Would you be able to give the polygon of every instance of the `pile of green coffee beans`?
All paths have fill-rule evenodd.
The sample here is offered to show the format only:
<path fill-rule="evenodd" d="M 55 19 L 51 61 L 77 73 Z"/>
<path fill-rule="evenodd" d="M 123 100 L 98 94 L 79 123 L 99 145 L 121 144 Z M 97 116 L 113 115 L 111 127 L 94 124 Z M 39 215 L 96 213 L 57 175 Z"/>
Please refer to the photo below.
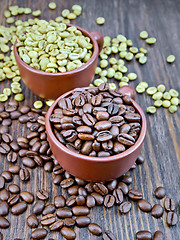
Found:
<path fill-rule="evenodd" d="M 52 20 L 48 22 L 44 20 L 38 20 L 31 26 L 26 28 L 26 33 L 21 34 L 18 38 L 17 46 L 19 55 L 24 62 L 34 68 L 40 70 L 47 72 L 53 73 L 60 72 L 65 72 L 73 70 L 80 67 L 85 63 L 91 58 L 93 49 L 93 45 L 89 37 L 85 37 L 80 30 L 73 26 L 68 27 L 65 23 L 58 23 Z"/>

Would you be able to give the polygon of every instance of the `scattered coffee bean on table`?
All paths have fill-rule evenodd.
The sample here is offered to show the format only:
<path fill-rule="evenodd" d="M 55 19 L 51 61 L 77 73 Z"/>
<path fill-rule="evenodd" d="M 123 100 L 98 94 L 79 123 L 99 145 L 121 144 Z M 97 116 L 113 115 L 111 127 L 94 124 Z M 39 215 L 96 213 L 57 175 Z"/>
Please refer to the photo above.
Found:
<path fill-rule="evenodd" d="M 160 204 L 156 204 L 152 207 L 151 214 L 154 218 L 160 218 L 163 214 L 164 210 L 162 206 Z"/>
<path fill-rule="evenodd" d="M 150 212 L 152 208 L 151 204 L 146 200 L 143 199 L 138 201 L 138 206 L 140 209 L 141 210 L 145 212 Z"/>
<path fill-rule="evenodd" d="M 116 238 L 111 231 L 108 230 L 104 232 L 103 235 L 103 240 L 118 240 Z"/>
<path fill-rule="evenodd" d="M 156 198 L 160 199 L 164 198 L 165 194 L 166 196 L 166 191 L 164 187 L 158 187 L 154 192 L 154 194 Z"/>
<path fill-rule="evenodd" d="M 88 230 L 94 235 L 99 236 L 102 234 L 102 230 L 100 226 L 99 225 L 94 223 L 90 223 L 88 226 Z"/>
<path fill-rule="evenodd" d="M 164 240 L 164 235 L 161 231 L 157 231 L 154 233 L 153 240 Z"/>
<path fill-rule="evenodd" d="M 177 224 L 178 218 L 176 213 L 174 212 L 168 212 L 167 215 L 167 223 L 169 226 L 173 226 Z"/>
<path fill-rule="evenodd" d="M 164 207 L 167 212 L 174 211 L 175 209 L 175 204 L 172 198 L 166 197 L 164 201 Z"/>
<path fill-rule="evenodd" d="M 147 231 L 143 230 L 145 231 L 140 231 L 136 233 L 136 239 L 139 240 L 151 240 L 152 238 L 152 233 L 148 231 Z"/>

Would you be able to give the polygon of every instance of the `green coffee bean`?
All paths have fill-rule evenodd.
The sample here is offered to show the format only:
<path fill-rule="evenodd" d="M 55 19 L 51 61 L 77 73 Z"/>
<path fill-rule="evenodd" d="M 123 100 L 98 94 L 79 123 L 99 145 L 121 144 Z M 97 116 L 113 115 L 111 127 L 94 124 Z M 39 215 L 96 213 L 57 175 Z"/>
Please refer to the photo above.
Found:
<path fill-rule="evenodd" d="M 99 78 L 103 80 L 103 82 L 107 82 L 107 78 L 103 76 L 102 76 Z"/>
<path fill-rule="evenodd" d="M 145 92 L 145 88 L 143 86 L 137 85 L 136 87 L 136 91 L 139 93 L 141 93 Z"/>
<path fill-rule="evenodd" d="M 96 67 L 95 74 L 98 75 L 101 71 L 102 73 L 102 69 L 100 67 Z"/>
<path fill-rule="evenodd" d="M 117 52 L 118 54 L 118 47 L 112 46 L 111 49 L 112 53 L 116 54 Z"/>
<path fill-rule="evenodd" d="M 29 8 L 24 8 L 24 12 L 25 14 L 29 14 L 33 11 Z"/>
<path fill-rule="evenodd" d="M 50 4 L 48 5 L 51 10 L 57 9 L 56 8 L 56 3 L 54 2 L 50 2 L 52 3 L 48 3 Z"/>
<path fill-rule="evenodd" d="M 14 98 L 16 101 L 23 101 L 25 97 L 24 96 L 23 94 L 16 94 Z"/>
<path fill-rule="evenodd" d="M 175 60 L 175 56 L 173 55 L 169 55 L 167 58 L 167 62 L 169 63 L 173 63 Z"/>
<path fill-rule="evenodd" d="M 155 92 L 157 93 L 153 94 L 152 99 L 155 100 L 160 100 L 162 98 L 163 94 L 162 92 Z"/>
<path fill-rule="evenodd" d="M 119 85 L 119 87 L 128 86 L 128 83 L 126 82 L 120 82 Z"/>
<path fill-rule="evenodd" d="M 99 25 L 101 25 L 105 23 L 105 18 L 101 17 L 99 17 L 96 19 L 96 23 Z"/>
<path fill-rule="evenodd" d="M 127 40 L 126 37 L 121 34 L 117 35 L 117 37 L 118 41 L 122 43 L 126 43 Z"/>
<path fill-rule="evenodd" d="M 22 91 L 21 87 L 14 87 L 11 89 L 14 94 L 17 94 L 22 92 Z"/>
<path fill-rule="evenodd" d="M 47 100 L 46 103 L 46 105 L 50 107 L 54 102 L 54 100 Z"/>
<path fill-rule="evenodd" d="M 140 38 L 145 39 L 149 36 L 148 35 L 147 31 L 143 30 L 145 31 L 141 31 L 140 34 Z"/>
<path fill-rule="evenodd" d="M 170 96 L 173 97 L 178 97 L 179 95 L 179 93 L 174 89 L 170 89 L 169 92 Z"/>
<path fill-rule="evenodd" d="M 148 87 L 146 91 L 148 95 L 152 95 L 156 93 L 157 92 L 157 88 L 155 87 L 149 87 L 149 89 Z"/>
<path fill-rule="evenodd" d="M 144 87 L 145 89 L 148 88 L 148 83 L 144 82 L 140 82 L 139 85 L 140 86 Z"/>
<path fill-rule="evenodd" d="M 13 22 L 15 21 L 14 17 L 11 17 L 7 18 L 6 22 L 9 24 L 15 23 Z"/>
<path fill-rule="evenodd" d="M 109 63 L 112 65 L 117 64 L 117 59 L 113 57 L 112 56 L 109 60 Z"/>
<path fill-rule="evenodd" d="M 171 105 L 170 101 L 166 100 L 165 99 L 162 103 L 162 106 L 166 108 L 169 108 L 170 104 Z"/>
<path fill-rule="evenodd" d="M 125 59 L 128 61 L 131 61 L 133 59 L 134 55 L 130 52 L 129 52 L 125 55 Z"/>
<path fill-rule="evenodd" d="M 77 5 L 73 5 L 72 8 L 73 11 L 77 11 L 82 12 L 82 7 L 81 6 L 76 4 Z"/>
<path fill-rule="evenodd" d="M 99 86 L 103 83 L 105 82 L 101 79 L 97 79 L 95 80 L 94 81 L 94 85 L 98 87 Z"/>
<path fill-rule="evenodd" d="M 128 71 L 127 67 L 122 65 L 123 66 L 118 66 L 118 70 L 123 73 L 126 73 Z"/>
<path fill-rule="evenodd" d="M 165 85 L 163 84 L 159 84 L 161 85 L 158 85 L 157 89 L 158 91 L 163 93 L 166 89 Z"/>
<path fill-rule="evenodd" d="M 102 77 L 108 76 L 107 75 L 107 70 L 103 70 L 98 74 Z"/>
<path fill-rule="evenodd" d="M 154 106 L 150 106 L 146 108 L 147 113 L 154 114 L 156 111 L 156 107 Z"/>
<path fill-rule="evenodd" d="M 172 105 L 178 106 L 179 103 L 179 99 L 176 97 L 172 97 L 170 101 Z"/>
<path fill-rule="evenodd" d="M 108 65 L 108 61 L 106 60 L 102 60 L 99 62 L 99 66 L 102 68 L 106 68 Z"/>
<path fill-rule="evenodd" d="M 115 71 L 113 68 L 109 68 L 107 71 L 107 77 L 110 78 L 114 77 Z"/>
<path fill-rule="evenodd" d="M 166 100 L 170 100 L 171 98 L 171 94 L 170 96 L 169 92 L 165 92 L 163 95 L 163 98 Z"/>
<path fill-rule="evenodd" d="M 128 39 L 126 42 L 127 46 L 132 47 L 133 45 L 133 44 L 132 40 Z"/>
<path fill-rule="evenodd" d="M 117 88 L 115 83 L 109 83 L 109 89 L 112 90 L 116 90 L 116 88 Z"/>
<path fill-rule="evenodd" d="M 139 63 L 141 64 L 145 64 L 147 61 L 147 57 L 145 56 L 141 56 L 139 59 Z"/>
<path fill-rule="evenodd" d="M 119 54 L 119 55 L 121 58 L 125 58 L 125 57 L 127 54 L 127 52 L 125 51 L 121 51 Z"/>
<path fill-rule="evenodd" d="M 4 12 L 4 16 L 7 18 L 9 18 L 11 15 L 10 11 L 6 10 Z"/>
<path fill-rule="evenodd" d="M 172 104 L 169 108 L 169 112 L 173 114 L 173 113 L 177 111 L 177 106 L 173 105 Z"/>
<path fill-rule="evenodd" d="M 156 107 L 158 107 L 162 106 L 162 100 L 156 100 L 154 103 L 155 108 Z"/>
<path fill-rule="evenodd" d="M 147 53 L 147 49 L 143 48 L 138 49 L 140 50 L 140 53 L 146 54 Z"/>
<path fill-rule="evenodd" d="M 41 101 L 35 101 L 34 104 L 33 104 L 35 109 L 41 109 L 43 106 L 43 102 Z"/>
<path fill-rule="evenodd" d="M 15 82 L 19 82 L 21 79 L 21 77 L 19 76 L 17 76 L 13 78 L 12 81 Z"/>
<path fill-rule="evenodd" d="M 136 54 L 138 52 L 138 48 L 134 47 L 130 47 L 129 50 L 131 52 L 134 54 Z"/>
<path fill-rule="evenodd" d="M 4 94 L 0 94 L 0 102 L 4 102 L 8 100 L 8 96 L 7 95 L 3 93 Z"/>
<path fill-rule="evenodd" d="M 104 53 L 100 53 L 100 57 L 103 61 L 104 60 L 108 59 L 108 55 Z"/>
<path fill-rule="evenodd" d="M 37 17 L 41 15 L 41 10 L 35 10 L 37 11 L 33 11 L 32 14 L 33 16 Z"/>
<path fill-rule="evenodd" d="M 130 80 L 132 81 L 136 79 L 137 78 L 137 74 L 135 73 L 129 73 L 127 76 L 129 79 Z"/>
<path fill-rule="evenodd" d="M 11 89 L 9 88 L 5 88 L 4 87 L 3 92 L 6 96 L 10 96 L 11 94 Z"/>
<path fill-rule="evenodd" d="M 127 46 L 126 42 L 122 42 L 121 44 L 120 42 L 119 49 L 117 50 L 125 52 L 127 50 Z"/>
<path fill-rule="evenodd" d="M 115 72 L 114 77 L 116 80 L 121 80 L 123 75 L 122 74 L 121 72 Z"/>
<path fill-rule="evenodd" d="M 55 18 L 55 21 L 58 22 L 58 23 L 63 21 L 65 19 L 61 16 L 59 16 Z"/>
<path fill-rule="evenodd" d="M 151 45 L 152 44 L 156 43 L 156 38 L 150 37 L 152 38 L 149 38 L 145 40 L 146 42 L 147 43 Z"/>
<path fill-rule="evenodd" d="M 139 58 L 144 56 L 144 54 L 142 53 L 137 53 L 135 56 L 136 59 L 140 59 Z"/>
<path fill-rule="evenodd" d="M 76 19 L 76 14 L 74 13 L 69 13 L 67 16 L 67 17 L 69 20 L 73 20 Z"/>
<path fill-rule="evenodd" d="M 128 83 L 129 82 L 129 78 L 127 76 L 123 76 L 121 79 L 121 82 L 125 82 Z"/>
<path fill-rule="evenodd" d="M 118 59 L 117 62 L 118 65 L 124 65 L 124 60 L 120 59 Z"/>
<path fill-rule="evenodd" d="M 118 70 L 118 65 L 116 64 L 111 66 L 113 67 L 112 68 L 116 71 Z"/>

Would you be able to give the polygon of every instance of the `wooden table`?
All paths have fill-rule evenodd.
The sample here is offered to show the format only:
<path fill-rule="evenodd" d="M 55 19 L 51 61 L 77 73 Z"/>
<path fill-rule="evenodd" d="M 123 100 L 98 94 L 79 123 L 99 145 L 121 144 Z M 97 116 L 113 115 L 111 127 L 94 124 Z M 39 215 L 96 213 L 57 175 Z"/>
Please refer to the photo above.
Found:
<path fill-rule="evenodd" d="M 143 65 L 138 64 L 135 60 L 128 64 L 130 72 L 136 72 L 138 75 L 138 79 L 130 84 L 134 87 L 141 81 L 146 81 L 151 86 L 156 86 L 161 83 L 165 84 L 168 90 L 173 87 L 180 92 L 180 68 L 177 66 L 180 61 L 180 33 L 179 29 L 180 13 L 180 4 L 179 0 L 159 0 L 155 1 L 145 0 L 128 0 L 124 1 L 116 0 L 112 1 L 104 0 L 97 1 L 93 0 L 89 1 L 85 0 L 70 1 L 54 0 L 57 4 L 56 10 L 49 10 L 47 0 L 0 0 L 0 23 L 5 25 L 5 19 L 3 16 L 3 12 L 8 6 L 17 4 L 23 7 L 29 7 L 34 10 L 38 9 L 42 10 L 41 18 L 48 20 L 53 19 L 61 14 L 61 11 L 66 8 L 70 9 L 74 2 L 83 6 L 83 14 L 72 22 L 90 31 L 95 30 L 100 31 L 104 36 L 108 35 L 113 38 L 120 33 L 124 34 L 127 38 L 132 40 L 135 46 L 140 47 L 146 47 L 148 50 L 148 60 L 147 64 Z M 129 173 L 133 178 L 132 188 L 135 187 L 143 192 L 143 197 L 148 200 L 153 204 L 161 202 L 163 205 L 163 200 L 159 201 L 153 195 L 153 191 L 159 186 L 164 186 L 167 191 L 167 196 L 174 198 L 177 207 L 180 197 L 180 121 L 180 110 L 174 114 L 170 114 L 167 109 L 160 108 L 155 115 L 150 115 L 146 114 L 148 129 L 146 138 L 143 146 L 142 153 L 146 160 L 144 165 L 138 167 Z M 134 203 L 131 212 L 126 215 L 121 215 L 116 206 L 108 210 L 102 207 L 97 207 L 91 210 L 91 219 L 100 225 L 104 229 L 109 229 L 116 235 L 118 240 L 131 240 L 135 238 L 135 233 L 139 230 L 149 230 L 153 232 L 160 229 L 165 235 L 167 240 L 180 240 L 180 220 L 176 226 L 169 228 L 166 223 L 166 214 L 161 218 L 157 220 L 151 217 L 151 214 L 140 212 L 136 203 Z M 30 235 L 31 231 L 25 223 L 25 219 L 30 213 L 30 207 L 25 214 L 18 217 L 9 214 L 8 218 L 11 223 L 11 227 L 7 230 L 2 230 L 5 240 L 12 240 L 15 238 L 30 239 Z M 51 196 L 61 192 L 60 187 L 58 188 L 52 184 L 52 175 L 44 172 L 43 169 L 37 168 L 33 172 L 33 180 L 25 186 L 20 183 L 21 189 L 28 189 L 34 192 L 38 189 L 42 188 L 49 189 Z M 157 43 L 151 47 L 146 45 L 144 41 L 139 38 L 139 33 L 144 29 L 148 31 L 149 35 L 157 38 Z M 144 111 L 146 111 L 146 107 L 153 104 L 152 100 L 147 94 L 137 95 L 137 101 L 141 106 Z M 80 229 L 76 228 L 77 239 L 81 240 L 92 239 L 102 239 L 89 234 L 87 229 Z M 26 96 L 25 103 L 31 105 L 37 98 L 23 84 L 23 91 Z M 20 124 L 14 123 L 13 127 L 15 136 L 24 132 L 24 128 L 20 128 Z M 167 64 L 166 57 L 173 53 L 176 57 L 175 63 L 171 64 Z M 96 18 L 100 16 L 105 17 L 106 21 L 104 25 L 100 26 L 96 24 Z M 8 169 L 8 164 L 6 160 L 1 158 L 1 169 Z M 63 237 L 58 233 L 51 234 L 46 239 L 52 237 L 57 240 Z M 1 90 L 5 86 L 10 86 L 10 81 L 1 84 Z M 16 17 L 22 19 L 29 18 L 31 15 Z M 18 176 L 14 181 L 19 183 Z"/>

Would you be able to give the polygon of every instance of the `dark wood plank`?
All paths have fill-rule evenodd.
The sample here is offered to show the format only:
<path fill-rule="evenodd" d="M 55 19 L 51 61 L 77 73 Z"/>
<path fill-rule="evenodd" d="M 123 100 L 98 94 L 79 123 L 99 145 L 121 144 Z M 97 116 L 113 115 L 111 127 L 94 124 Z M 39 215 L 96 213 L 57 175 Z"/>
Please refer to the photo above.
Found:
<path fill-rule="evenodd" d="M 179 29 L 180 13 L 180 0 L 155 1 L 131 0 L 121 1 L 117 0 L 111 1 L 106 0 L 102 1 L 90 0 L 92 1 L 77 0 L 76 3 L 82 5 L 83 9 L 83 14 L 72 22 L 90 31 L 97 30 L 101 32 L 105 36 L 109 34 L 112 38 L 121 33 L 133 41 L 134 45 L 138 47 L 146 47 L 148 50 L 148 63 L 142 66 L 134 61 L 128 64 L 129 71 L 137 72 L 139 79 L 129 84 L 134 87 L 141 81 L 146 81 L 151 86 L 156 86 L 161 83 L 165 84 L 168 90 L 175 87 L 180 93 L 180 68 L 177 66 L 180 61 L 180 50 L 179 45 L 180 33 Z M 159 202 L 164 203 L 158 200 L 153 196 L 153 192 L 157 186 L 163 185 L 167 190 L 167 195 L 173 197 L 177 206 L 180 196 L 180 133 L 180 111 L 172 115 L 165 109 L 158 109 L 157 113 L 153 116 L 147 115 L 148 130 L 146 139 L 143 146 L 142 153 L 146 160 L 145 164 L 128 173 L 133 177 L 133 182 L 132 187 L 139 189 L 143 192 L 143 196 L 153 204 Z M 158 230 L 163 231 L 167 240 L 180 240 L 180 220 L 175 227 L 169 228 L 165 221 L 165 214 L 163 219 L 155 220 L 150 215 L 139 211 L 136 204 L 133 204 L 132 211 L 126 215 L 120 215 L 116 206 L 109 210 L 102 207 L 97 207 L 91 210 L 91 219 L 100 225 L 104 229 L 109 229 L 116 235 L 118 240 L 130 240 L 134 239 L 136 231 L 145 229 L 153 231 Z M 48 1 L 44 0 L 0 0 L 0 24 L 5 25 L 5 19 L 3 16 L 3 12 L 8 6 L 17 4 L 23 7 L 30 7 L 34 10 L 38 9 L 42 10 L 41 18 L 48 20 L 59 16 L 64 8 L 70 8 L 76 2 L 72 1 L 60 1 L 56 0 L 57 5 L 57 9 L 53 11 L 48 9 Z M 38 168 L 31 171 L 32 178 L 30 183 L 24 184 L 20 182 L 18 177 L 15 177 L 14 182 L 19 183 L 23 190 L 27 189 L 35 193 L 37 189 L 44 188 L 50 192 L 50 201 L 52 201 L 54 195 L 59 194 L 63 191 L 52 184 L 52 175 L 44 172 L 43 169 Z M 26 213 L 18 217 L 9 214 L 8 218 L 11 223 L 11 227 L 7 230 L 2 231 L 6 240 L 17 238 L 30 239 L 31 230 L 26 225 L 25 220 L 31 211 L 31 207 L 28 207 Z M 144 41 L 139 38 L 139 32 L 145 29 L 148 31 L 150 35 L 157 38 L 157 43 L 152 47 L 146 45 Z M 153 103 L 149 96 L 144 95 L 137 95 L 137 101 L 145 112 L 147 106 Z M 89 234 L 87 229 L 76 229 L 77 239 L 100 239 Z M 25 103 L 31 105 L 37 98 L 23 85 L 23 91 L 26 96 Z M 16 123 L 13 123 L 13 133 L 15 137 L 26 132 L 25 128 Z M 174 64 L 170 65 L 166 63 L 166 58 L 169 54 L 173 54 L 177 57 Z M 103 26 L 97 26 L 95 19 L 100 16 L 104 16 L 107 20 Z M 1 157 L 1 171 L 9 166 L 5 158 Z M 47 236 L 56 239 L 63 239 L 59 233 L 52 233 Z M 0 84 L 1 92 L 5 85 L 10 87 L 10 81 L 6 81 Z M 30 17 L 30 16 L 18 16 L 17 19 L 26 19 Z"/>

